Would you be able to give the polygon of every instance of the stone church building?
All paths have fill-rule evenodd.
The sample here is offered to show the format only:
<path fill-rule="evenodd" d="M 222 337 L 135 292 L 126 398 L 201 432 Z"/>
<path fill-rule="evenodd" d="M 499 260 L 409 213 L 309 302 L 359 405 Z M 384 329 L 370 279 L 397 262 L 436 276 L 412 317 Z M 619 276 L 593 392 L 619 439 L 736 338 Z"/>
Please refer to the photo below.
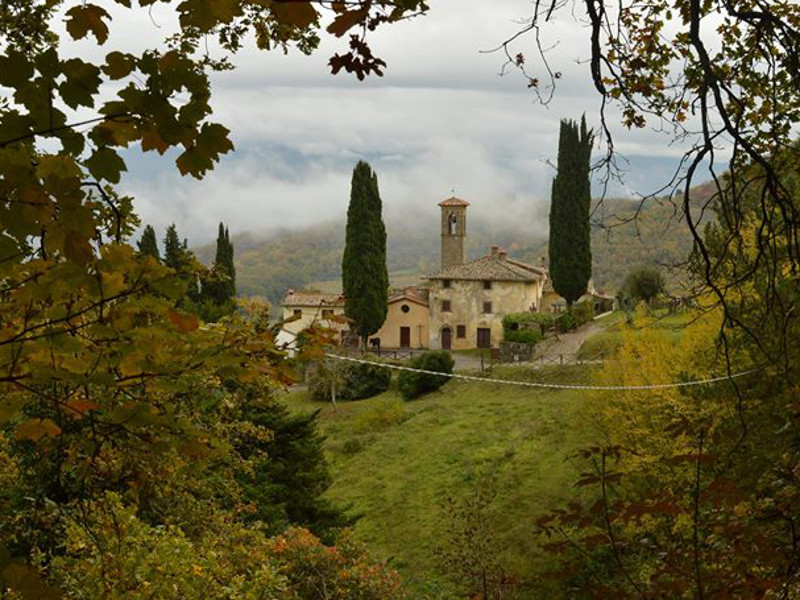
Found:
<path fill-rule="evenodd" d="M 387 348 L 469 349 L 498 347 L 503 338 L 502 318 L 509 313 L 545 310 L 547 294 L 551 289 L 546 267 L 530 265 L 508 257 L 503 249 L 493 245 L 488 255 L 466 262 L 467 210 L 469 203 L 454 196 L 439 203 L 441 214 L 441 269 L 424 277 L 426 284 L 394 291 L 390 294 L 387 317 L 381 329 L 369 338 L 372 345 Z M 313 321 L 343 314 L 344 302 L 343 296 L 290 290 L 284 302 L 284 317 L 294 316 L 295 321 L 284 326 L 287 333 L 294 335 Z"/>
<path fill-rule="evenodd" d="M 546 269 L 534 266 L 509 258 L 506 252 L 494 245 L 489 254 L 471 261 L 465 261 L 465 249 L 467 230 L 467 201 L 452 197 L 439 203 L 441 211 L 441 268 L 438 272 L 427 275 L 429 291 L 430 336 L 429 347 L 447 349 L 497 348 L 503 338 L 502 317 L 509 313 L 540 310 L 544 289 L 548 278 Z"/>

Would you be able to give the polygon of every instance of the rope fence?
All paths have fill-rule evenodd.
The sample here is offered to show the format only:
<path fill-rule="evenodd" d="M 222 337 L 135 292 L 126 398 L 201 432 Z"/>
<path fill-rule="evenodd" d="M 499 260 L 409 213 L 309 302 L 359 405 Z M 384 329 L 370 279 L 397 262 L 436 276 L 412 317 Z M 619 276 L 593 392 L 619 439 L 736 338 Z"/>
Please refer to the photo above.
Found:
<path fill-rule="evenodd" d="M 579 390 L 614 391 L 637 390 L 647 390 L 664 389 L 708 385 L 724 381 L 728 381 L 751 374 L 759 370 L 758 368 L 731 374 L 702 380 L 644 385 L 595 385 L 533 382 L 498 379 L 453 373 L 446 373 L 384 363 L 329 353 L 324 355 L 333 359 L 371 365 L 401 371 L 407 371 L 462 380 L 537 388 Z"/>

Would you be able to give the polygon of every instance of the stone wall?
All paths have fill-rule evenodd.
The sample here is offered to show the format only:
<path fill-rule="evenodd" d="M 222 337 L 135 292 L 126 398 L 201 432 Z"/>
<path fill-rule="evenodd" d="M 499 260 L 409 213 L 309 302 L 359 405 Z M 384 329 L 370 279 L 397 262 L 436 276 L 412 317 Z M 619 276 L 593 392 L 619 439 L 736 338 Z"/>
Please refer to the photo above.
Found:
<path fill-rule="evenodd" d="M 507 342 L 505 341 L 500 343 L 500 360 L 502 363 L 521 362 L 527 362 L 532 361 L 535 353 L 536 345 L 514 342 Z"/>
<path fill-rule="evenodd" d="M 491 348 L 498 348 L 503 339 L 502 319 L 505 314 L 528 311 L 538 306 L 542 281 L 518 282 L 510 281 L 493 281 L 491 290 L 485 290 L 483 280 L 451 280 L 449 288 L 444 288 L 441 280 L 433 280 L 430 290 L 430 324 L 431 348 L 441 348 L 441 332 L 446 326 L 452 330 L 452 349 L 457 350 L 473 349 L 477 347 L 477 328 L 487 328 L 491 330 Z M 465 338 L 457 338 L 458 325 L 465 326 Z M 492 302 L 492 313 L 483 313 L 484 302 Z M 442 311 L 442 301 L 450 301 L 450 311 Z"/>

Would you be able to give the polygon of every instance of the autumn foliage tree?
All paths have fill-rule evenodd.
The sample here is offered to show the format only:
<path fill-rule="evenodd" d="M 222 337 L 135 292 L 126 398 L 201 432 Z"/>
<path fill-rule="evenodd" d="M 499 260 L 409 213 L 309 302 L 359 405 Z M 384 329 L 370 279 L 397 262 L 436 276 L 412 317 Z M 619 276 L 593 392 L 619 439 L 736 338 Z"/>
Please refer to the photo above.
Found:
<path fill-rule="evenodd" d="M 181 272 L 178 258 L 186 244 L 169 244 L 163 265 L 139 255 L 128 241 L 138 225 L 131 199 L 114 190 L 127 168 L 125 151 L 130 147 L 173 157 L 180 173 L 201 179 L 233 147 L 227 128 L 212 120 L 211 72 L 232 67 L 229 57 L 251 38 L 262 49 L 295 47 L 309 53 L 318 43 L 325 11 L 332 17 L 325 31 L 339 37 L 353 32 L 348 50 L 332 59 L 332 70 L 379 74 L 383 63 L 371 54 L 364 34 L 427 8 L 416 0 L 396 6 L 370 3 L 162 1 L 178 12 L 180 31 L 164 40 L 155 37 L 145 50 L 126 52 L 113 46 L 112 16 L 100 5 L 80 0 L 10 0 L 0 8 L 0 232 L 0 473 L 15 475 L 14 484 L 3 487 L 0 503 L 0 591 L 24 598 L 100 597 L 147 588 L 158 597 L 265 597 L 293 586 L 299 597 L 313 597 L 300 591 L 301 570 L 307 553 L 328 556 L 328 570 L 318 576 L 340 598 L 391 598 L 397 590 L 391 572 L 368 563 L 361 549 L 329 553 L 309 534 L 298 542 L 274 541 L 252 527 L 241 527 L 243 513 L 252 510 L 236 480 L 235 472 L 252 468 L 232 447 L 235 439 L 270 435 L 268 429 L 234 418 L 229 412 L 247 400 L 224 387 L 224 381 L 286 383 L 288 374 L 262 310 L 255 307 L 220 326 L 203 327 L 184 302 L 197 280 Z M 94 44 L 101 50 L 68 57 L 58 42 L 66 37 Z M 118 11 L 146 10 L 153 2 L 118 0 Z M 204 48 L 210 38 L 219 43 L 219 58 L 211 58 Z M 347 581 L 328 581 L 350 567 L 357 576 Z"/>

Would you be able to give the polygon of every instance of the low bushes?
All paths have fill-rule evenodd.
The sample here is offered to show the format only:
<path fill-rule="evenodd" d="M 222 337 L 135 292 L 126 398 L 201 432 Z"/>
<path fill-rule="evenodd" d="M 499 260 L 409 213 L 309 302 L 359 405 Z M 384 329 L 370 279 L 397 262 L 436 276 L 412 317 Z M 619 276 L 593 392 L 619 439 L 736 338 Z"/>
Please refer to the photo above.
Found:
<path fill-rule="evenodd" d="M 564 333 L 569 331 L 577 326 L 576 320 L 574 315 L 572 311 L 568 311 L 560 314 L 556 317 L 555 322 L 556 328 L 559 333 Z"/>
<path fill-rule="evenodd" d="M 388 390 L 391 379 L 391 370 L 380 366 L 351 362 L 338 361 L 322 363 L 309 380 L 309 391 L 313 399 L 323 401 L 331 401 L 335 389 L 336 400 L 357 400 L 371 397 Z"/>
<path fill-rule="evenodd" d="M 554 325 L 554 319 L 551 315 L 544 313 L 522 312 L 524 313 L 511 313 L 504 316 L 503 321 L 504 341 L 511 342 L 531 344 L 537 344 L 544 336 L 546 331 Z"/>
<path fill-rule="evenodd" d="M 594 318 L 594 308 L 592 302 L 581 302 L 573 305 L 572 310 L 577 325 L 579 326 L 590 321 Z"/>
<path fill-rule="evenodd" d="M 592 302 L 581 302 L 573 305 L 571 309 L 558 315 L 555 319 L 555 324 L 556 330 L 560 333 L 565 333 L 590 321 L 594 318 L 594 310 Z"/>
<path fill-rule="evenodd" d="M 403 398 L 408 400 L 439 389 L 449 378 L 435 375 L 408 371 L 401 371 L 398 377 L 398 389 Z M 448 351 L 436 350 L 422 353 L 408 362 L 409 367 L 425 370 L 446 373 L 453 373 L 454 360 Z"/>
<path fill-rule="evenodd" d="M 504 341 L 509 342 L 523 343 L 533 345 L 537 344 L 543 337 L 543 336 L 538 329 L 520 329 L 516 330 L 510 330 L 508 331 L 504 330 Z"/>

